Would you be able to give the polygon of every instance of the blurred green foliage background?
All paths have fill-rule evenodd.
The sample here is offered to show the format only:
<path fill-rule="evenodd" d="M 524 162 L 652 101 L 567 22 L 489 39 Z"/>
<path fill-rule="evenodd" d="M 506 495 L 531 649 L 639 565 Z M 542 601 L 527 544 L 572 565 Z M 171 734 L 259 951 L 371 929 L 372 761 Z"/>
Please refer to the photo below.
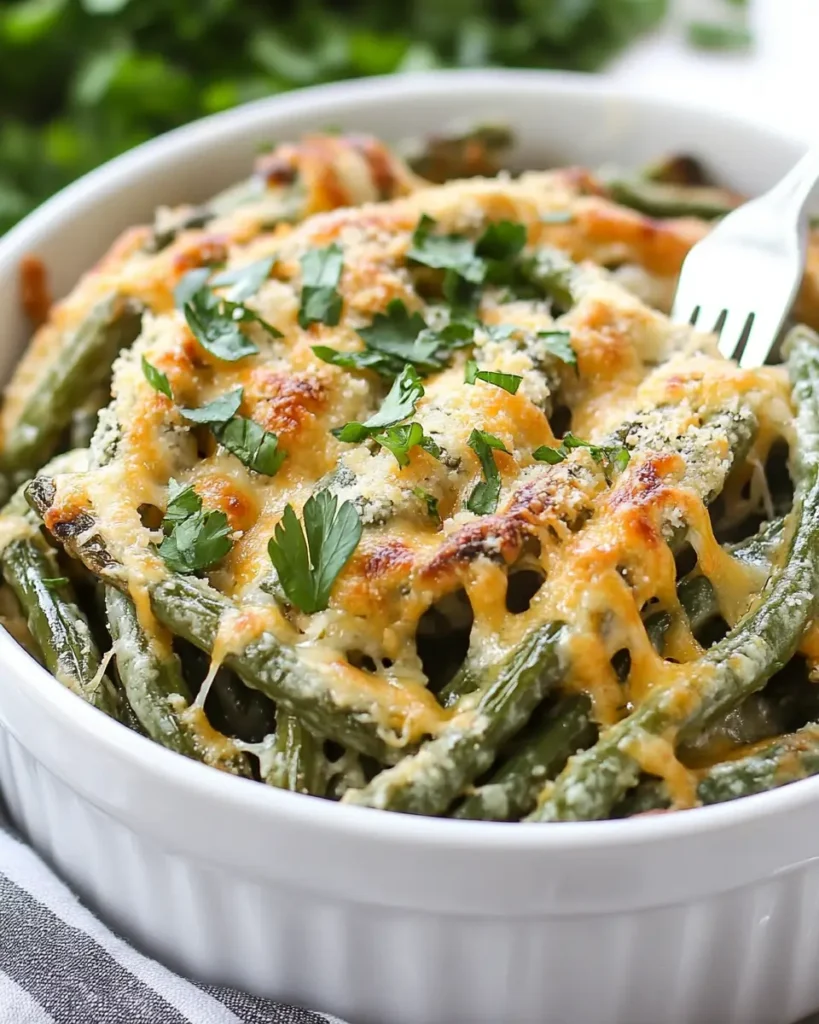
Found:
<path fill-rule="evenodd" d="M 0 233 L 59 187 L 114 155 L 183 122 L 291 88 L 348 77 L 451 66 L 466 67 L 493 65 L 594 69 L 641 32 L 655 25 L 663 16 L 669 0 L 267 0 L 0 0 Z"/>

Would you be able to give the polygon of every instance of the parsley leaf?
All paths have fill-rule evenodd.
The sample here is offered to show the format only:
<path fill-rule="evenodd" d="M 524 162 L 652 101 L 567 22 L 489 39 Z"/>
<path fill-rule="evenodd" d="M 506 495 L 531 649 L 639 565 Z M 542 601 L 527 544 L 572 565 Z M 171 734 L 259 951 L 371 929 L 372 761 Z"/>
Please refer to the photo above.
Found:
<path fill-rule="evenodd" d="M 419 486 L 411 489 L 413 495 L 425 504 L 428 515 L 440 524 L 441 518 L 439 510 L 439 499 Z"/>
<path fill-rule="evenodd" d="M 339 324 L 343 304 L 342 297 L 336 289 L 340 281 L 343 268 L 343 252 L 339 244 L 333 243 L 324 248 L 310 250 L 301 258 L 302 276 L 302 291 L 298 322 L 303 329 L 312 323 L 319 322 L 332 326 Z"/>
<path fill-rule="evenodd" d="M 191 485 L 182 485 L 172 478 L 169 482 L 169 499 L 162 526 L 166 534 L 170 532 L 174 525 L 201 510 L 202 506 L 202 501 Z"/>
<path fill-rule="evenodd" d="M 480 370 L 476 361 L 471 359 L 466 363 L 465 374 L 465 383 L 474 385 L 478 379 L 501 388 L 511 394 L 516 394 L 522 381 L 522 376 L 508 373 Z"/>
<path fill-rule="evenodd" d="M 234 416 L 222 425 L 213 425 L 211 429 L 219 443 L 234 455 L 245 465 L 252 470 L 268 476 L 275 476 L 286 457 L 286 452 L 278 448 L 278 438 L 276 434 L 266 430 L 254 420 L 240 416 Z"/>
<path fill-rule="evenodd" d="M 490 223 L 478 241 L 476 247 L 476 254 L 485 261 L 484 281 L 493 284 L 511 284 L 515 279 L 517 271 L 517 261 L 526 243 L 527 233 L 525 225 L 521 223 L 508 221 Z"/>
<path fill-rule="evenodd" d="M 177 284 L 174 290 L 174 301 L 176 308 L 183 310 L 198 292 L 205 288 L 212 271 L 210 267 L 196 267 L 184 274 Z"/>
<path fill-rule="evenodd" d="M 459 277 L 474 284 L 478 284 L 483 281 L 487 265 L 477 256 L 474 243 L 465 236 L 453 234 L 433 234 L 437 222 L 424 213 L 415 229 L 407 255 L 408 259 L 434 269 L 441 269 L 454 273 Z"/>
<path fill-rule="evenodd" d="M 423 214 L 416 228 L 407 255 L 407 259 L 432 268 L 445 270 L 443 292 L 450 304 L 457 309 L 466 309 L 474 305 L 477 286 L 484 283 L 511 284 L 519 277 L 519 258 L 528 238 L 525 224 L 509 221 L 490 222 L 476 243 L 464 236 L 453 234 L 434 234 L 436 222 L 430 217 Z"/>
<path fill-rule="evenodd" d="M 361 521 L 352 502 L 346 500 L 339 509 L 336 496 L 329 491 L 323 490 L 307 499 L 303 511 L 303 528 L 291 504 L 287 505 L 268 545 L 268 552 L 288 600 L 302 611 L 310 614 L 327 609 L 334 582 L 358 545 L 362 531 Z"/>
<path fill-rule="evenodd" d="M 276 257 L 270 256 L 233 269 L 221 272 L 210 281 L 210 288 L 222 288 L 231 286 L 225 298 L 236 303 L 240 303 L 256 294 L 263 283 L 268 279 Z"/>
<path fill-rule="evenodd" d="M 194 423 L 207 425 L 218 424 L 224 424 L 236 414 L 241 404 L 243 396 L 243 389 L 239 387 L 219 396 L 211 402 L 197 408 L 180 408 L 181 415 L 187 420 Z"/>
<path fill-rule="evenodd" d="M 533 451 L 533 458 L 537 461 L 544 462 L 550 464 L 557 464 L 563 462 L 566 457 L 566 452 L 561 450 L 561 448 L 542 445 Z"/>
<path fill-rule="evenodd" d="M 181 486 L 171 479 L 169 487 L 170 498 L 162 526 L 165 536 L 159 547 L 159 554 L 172 571 L 187 574 L 208 568 L 223 558 L 232 547 L 231 528 L 224 512 L 220 510 L 203 510 L 201 497 L 194 491 L 192 486 Z"/>
<path fill-rule="evenodd" d="M 184 574 L 189 574 L 212 567 L 229 552 L 232 546 L 230 535 L 232 531 L 225 513 L 219 509 L 198 512 L 175 525 L 170 534 L 165 537 L 159 547 L 159 554 L 172 571 Z"/>
<path fill-rule="evenodd" d="M 278 438 L 276 434 L 266 430 L 252 419 L 236 415 L 243 399 L 243 389 L 238 387 L 196 409 L 180 409 L 181 414 L 190 422 L 207 425 L 219 443 L 250 469 L 268 476 L 275 475 L 286 457 L 286 452 L 278 448 Z"/>
<path fill-rule="evenodd" d="M 143 373 L 146 379 L 153 389 L 158 392 L 173 400 L 173 396 L 170 383 L 166 374 L 154 366 L 142 355 L 141 364 Z"/>
<path fill-rule="evenodd" d="M 423 428 L 418 422 L 389 427 L 384 432 L 371 435 L 372 439 L 393 454 L 400 466 L 404 467 L 409 464 L 409 451 L 414 447 L 418 446 L 422 448 L 435 458 L 440 458 L 441 449 L 433 439 L 424 433 Z"/>
<path fill-rule="evenodd" d="M 410 313 L 401 299 L 393 299 L 388 305 L 386 313 L 376 313 L 371 324 L 357 331 L 367 347 L 361 352 L 341 352 L 327 346 L 313 346 L 313 352 L 324 361 L 343 368 L 356 370 L 370 369 L 389 379 L 398 376 L 405 365 L 412 364 L 422 375 L 442 369 L 448 364 L 450 350 L 471 344 L 474 332 L 474 325 L 454 321 L 439 329 L 429 328 L 420 313 Z"/>
<path fill-rule="evenodd" d="M 536 338 L 543 342 L 546 350 L 566 364 L 577 365 L 577 356 L 571 345 L 569 332 L 563 331 L 539 331 Z"/>
<path fill-rule="evenodd" d="M 560 446 L 556 448 L 544 445 L 536 449 L 533 453 L 533 458 L 538 461 L 554 464 L 564 461 L 571 449 L 586 448 L 594 461 L 603 465 L 605 474 L 615 469 L 622 472 L 628 465 L 630 460 L 630 452 L 625 446 L 601 446 L 578 438 L 569 431 L 563 438 Z"/>
<path fill-rule="evenodd" d="M 190 329 L 201 345 L 216 358 L 228 362 L 235 362 L 247 356 L 256 354 L 259 350 L 256 344 L 241 331 L 240 324 L 244 318 L 242 313 L 238 316 L 234 315 L 235 311 L 247 310 L 241 306 L 235 306 L 235 310 L 228 308 L 231 304 L 226 301 L 214 302 L 212 294 L 203 288 L 194 295 L 184 307 L 184 315 Z"/>
<path fill-rule="evenodd" d="M 354 421 L 347 423 L 343 427 L 333 429 L 332 433 L 341 441 L 350 443 L 359 442 L 379 432 L 382 428 L 393 426 L 412 414 L 418 401 L 424 395 L 424 388 L 417 372 L 412 365 L 407 364 L 395 380 L 380 409 L 365 421 L 361 423 Z"/>
<path fill-rule="evenodd" d="M 510 454 L 500 439 L 493 435 L 473 428 L 468 441 L 469 446 L 479 458 L 483 473 L 484 479 L 476 484 L 466 504 L 467 509 L 476 514 L 488 514 L 496 510 L 500 493 L 501 479 L 493 454 L 494 449 Z"/>

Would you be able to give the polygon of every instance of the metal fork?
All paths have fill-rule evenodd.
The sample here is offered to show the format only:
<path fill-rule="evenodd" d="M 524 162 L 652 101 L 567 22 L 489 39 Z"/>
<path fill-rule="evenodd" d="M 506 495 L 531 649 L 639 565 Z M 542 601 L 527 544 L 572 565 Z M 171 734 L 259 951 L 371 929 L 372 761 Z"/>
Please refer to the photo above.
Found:
<path fill-rule="evenodd" d="M 693 324 L 700 330 L 718 333 L 720 352 L 727 358 L 737 359 L 742 367 L 762 366 L 771 351 L 801 283 L 806 257 L 808 229 L 807 204 L 819 175 L 819 147 L 813 147 L 781 181 L 761 197 L 751 200 L 729 214 L 703 239 L 693 247 L 684 261 L 671 315 L 674 321 Z"/>

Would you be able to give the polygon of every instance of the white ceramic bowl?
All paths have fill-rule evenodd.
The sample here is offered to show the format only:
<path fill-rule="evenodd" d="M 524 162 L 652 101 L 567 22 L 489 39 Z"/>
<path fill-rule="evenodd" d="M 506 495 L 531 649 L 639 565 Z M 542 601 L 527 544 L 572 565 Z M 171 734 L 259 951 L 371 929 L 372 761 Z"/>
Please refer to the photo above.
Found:
<path fill-rule="evenodd" d="M 794 1021 L 819 1005 L 819 778 L 716 808 L 632 821 L 560 825 L 505 825 L 418 818 L 339 805 L 266 788 L 187 761 L 120 727 L 64 690 L 0 630 L 0 787 L 15 820 L 36 846 L 108 921 L 151 953 L 183 972 L 331 1011 L 357 1024 L 603 1024 L 747 1024 Z M 550 161 L 636 163 L 673 149 L 698 153 L 734 187 L 753 192 L 768 185 L 799 155 L 799 143 L 720 115 L 613 91 L 603 80 L 540 73 L 495 72 L 441 74 L 339 84 L 257 103 L 171 133 L 107 165 L 58 195 L 0 241 L 0 374 L 6 378 L 28 335 L 17 300 L 17 264 L 27 251 L 45 258 L 57 295 L 68 289 L 123 227 L 149 217 L 156 203 L 202 198 L 245 174 L 259 143 L 332 124 L 393 139 L 440 128 L 453 118 L 507 120 L 519 136 L 519 162 L 533 166 Z"/>

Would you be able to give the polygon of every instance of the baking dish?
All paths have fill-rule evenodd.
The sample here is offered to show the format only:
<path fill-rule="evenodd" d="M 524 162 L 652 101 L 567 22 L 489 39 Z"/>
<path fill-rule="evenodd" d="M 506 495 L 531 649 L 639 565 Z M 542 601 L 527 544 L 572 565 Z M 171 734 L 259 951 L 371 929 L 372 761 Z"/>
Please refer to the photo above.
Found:
<path fill-rule="evenodd" d="M 97 910 L 149 951 L 189 974 L 320 1007 L 357 1022 L 554 1021 L 789 1021 L 819 1005 L 819 983 L 814 979 L 819 839 L 814 808 L 819 792 L 811 781 L 723 807 L 637 821 L 560 826 L 505 826 L 419 819 L 338 806 L 256 787 L 177 758 L 116 726 L 54 684 L 5 634 L 0 639 L 5 674 L 0 693 L 0 784 L 15 821 Z M 332 124 L 392 138 L 430 131 L 452 120 L 505 119 L 520 138 L 517 159 L 522 166 L 559 162 L 636 164 L 668 149 L 694 151 L 731 185 L 749 193 L 765 187 L 796 158 L 799 143 L 715 114 L 610 92 L 602 81 L 529 72 L 434 75 L 332 86 L 246 107 L 171 134 L 103 168 L 57 197 L 0 242 L 0 294 L 6 315 L 0 328 L 2 371 L 7 374 L 27 334 L 17 307 L 17 264 L 24 253 L 35 251 L 48 264 L 55 293 L 61 295 L 125 225 L 148 218 L 156 203 L 202 198 L 241 174 L 260 143 Z"/>

